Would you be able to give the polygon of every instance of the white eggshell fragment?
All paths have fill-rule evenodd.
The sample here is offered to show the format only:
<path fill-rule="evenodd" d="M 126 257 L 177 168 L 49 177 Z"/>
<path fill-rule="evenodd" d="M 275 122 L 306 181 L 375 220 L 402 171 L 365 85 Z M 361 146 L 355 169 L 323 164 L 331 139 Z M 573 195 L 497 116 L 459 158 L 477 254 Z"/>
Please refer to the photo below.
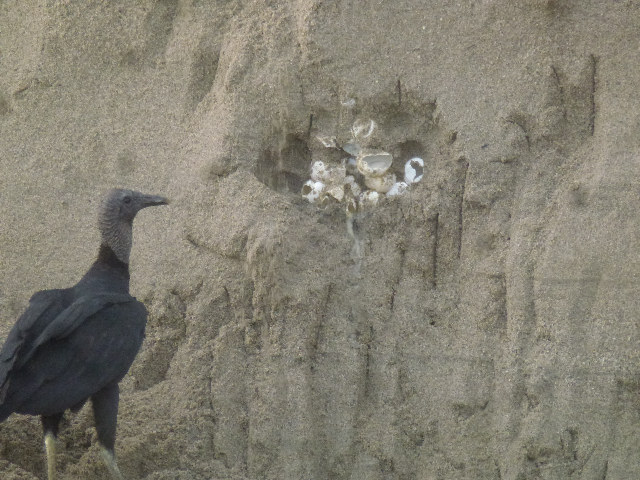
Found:
<path fill-rule="evenodd" d="M 390 173 L 382 176 L 365 176 L 365 185 L 371 189 L 377 192 L 382 193 L 387 193 L 393 186 L 396 182 L 396 177 L 394 173 Z"/>
<path fill-rule="evenodd" d="M 321 182 L 325 179 L 327 171 L 325 164 L 321 161 L 317 161 L 312 164 L 311 173 L 311 179 L 315 182 Z"/>
<path fill-rule="evenodd" d="M 322 180 L 324 182 L 328 185 L 344 185 L 346 173 L 346 169 L 345 165 L 338 165 L 330 168 L 326 168 L 324 176 Z"/>
<path fill-rule="evenodd" d="M 424 160 L 418 157 L 414 157 L 406 162 L 405 167 L 405 171 L 404 180 L 408 185 L 419 182 L 422 179 L 424 171 Z"/>
<path fill-rule="evenodd" d="M 335 137 L 331 136 L 318 136 L 316 137 L 325 147 L 330 148 L 337 148 L 336 139 Z"/>
<path fill-rule="evenodd" d="M 408 186 L 407 183 L 403 182 L 395 182 L 388 192 L 386 192 L 386 196 L 389 197 L 396 196 L 404 194 L 407 190 Z"/>
<path fill-rule="evenodd" d="M 355 180 L 355 178 L 351 175 L 345 176 L 345 192 L 348 196 L 350 192 L 352 197 L 358 197 L 362 190 L 360 186 Z"/>
<path fill-rule="evenodd" d="M 345 190 L 344 185 L 340 184 L 342 185 L 335 185 L 331 186 L 326 189 L 326 193 L 334 198 L 340 203 L 343 199 L 345 194 Z"/>
<path fill-rule="evenodd" d="M 358 157 L 356 163 L 358 169 L 365 177 L 374 176 L 380 176 L 384 175 L 391 165 L 393 160 L 392 155 L 386 152 L 377 150 L 363 150 Z"/>
<path fill-rule="evenodd" d="M 366 121 L 356 120 L 352 127 L 351 131 L 355 139 L 360 138 L 367 138 L 371 136 L 375 130 L 377 124 L 372 120 Z"/>
<path fill-rule="evenodd" d="M 380 198 L 380 194 L 377 192 L 372 190 L 368 190 L 360 195 L 360 204 L 364 207 L 370 207 L 375 206 L 378 202 Z"/>
<path fill-rule="evenodd" d="M 343 150 L 350 155 L 356 157 L 360 154 L 361 150 L 360 146 L 355 140 L 351 140 L 342 146 L 342 150 Z"/>
<path fill-rule="evenodd" d="M 301 193 L 303 197 L 307 199 L 311 203 L 315 203 L 324 196 L 325 185 L 321 182 L 314 182 L 313 180 L 309 180 L 303 185 Z"/>
<path fill-rule="evenodd" d="M 349 100 L 343 101 L 340 102 L 343 107 L 349 108 L 353 108 L 356 104 L 356 103 L 355 99 L 351 98 Z"/>

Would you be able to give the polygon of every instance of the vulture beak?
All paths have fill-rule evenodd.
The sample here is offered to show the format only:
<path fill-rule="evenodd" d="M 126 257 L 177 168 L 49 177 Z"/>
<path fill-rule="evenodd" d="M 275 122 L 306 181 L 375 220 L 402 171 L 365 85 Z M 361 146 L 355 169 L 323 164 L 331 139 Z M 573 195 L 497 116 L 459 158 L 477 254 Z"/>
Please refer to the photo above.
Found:
<path fill-rule="evenodd" d="M 144 195 L 140 200 L 140 209 L 152 206 L 166 205 L 169 204 L 169 199 L 161 196 L 153 195 Z"/>

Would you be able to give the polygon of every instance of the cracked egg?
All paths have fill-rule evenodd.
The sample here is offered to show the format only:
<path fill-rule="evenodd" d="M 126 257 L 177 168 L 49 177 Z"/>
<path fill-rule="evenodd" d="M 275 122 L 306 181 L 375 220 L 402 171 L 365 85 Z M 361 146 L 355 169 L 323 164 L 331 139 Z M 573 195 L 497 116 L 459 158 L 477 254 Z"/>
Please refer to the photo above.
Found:
<path fill-rule="evenodd" d="M 324 183 L 318 181 L 308 180 L 303 186 L 301 192 L 302 196 L 307 199 L 311 203 L 316 203 L 324 197 L 325 187 Z"/>
<path fill-rule="evenodd" d="M 392 155 L 386 152 L 379 150 L 363 150 L 358 157 L 356 163 L 358 170 L 366 177 L 375 177 L 384 175 L 391 166 L 393 159 Z"/>
<path fill-rule="evenodd" d="M 424 170 L 424 162 L 422 158 L 418 157 L 414 157 L 407 161 L 405 165 L 405 172 L 404 179 L 406 184 L 408 185 L 419 182 L 423 178 Z"/>
<path fill-rule="evenodd" d="M 393 186 L 396 182 L 396 177 L 394 173 L 388 173 L 381 176 L 365 176 L 365 184 L 367 187 L 380 193 L 387 193 Z"/>

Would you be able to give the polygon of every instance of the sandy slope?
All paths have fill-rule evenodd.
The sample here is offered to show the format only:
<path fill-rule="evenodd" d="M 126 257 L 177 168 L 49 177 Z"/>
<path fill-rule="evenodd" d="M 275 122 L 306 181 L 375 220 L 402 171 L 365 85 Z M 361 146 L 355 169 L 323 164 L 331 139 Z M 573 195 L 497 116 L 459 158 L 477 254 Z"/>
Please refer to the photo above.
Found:
<path fill-rule="evenodd" d="M 97 247 L 94 214 L 99 191 L 119 184 L 173 197 L 171 208 L 143 213 L 136 220 L 131 289 L 151 310 L 147 341 L 123 388 L 117 448 L 122 470 L 132 479 L 160 480 L 223 479 L 627 479 L 640 477 L 639 340 L 639 221 L 640 3 L 633 1 L 527 0 L 429 1 L 100 1 L 11 1 L 0 4 L 0 338 L 4 336 L 34 290 L 73 284 L 90 264 Z M 425 158 L 425 178 L 405 195 L 356 214 L 349 234 L 344 205 L 314 206 L 298 195 L 313 160 L 339 161 L 344 155 L 324 148 L 316 137 L 333 136 L 346 143 L 353 122 L 372 119 L 379 125 L 371 145 L 393 153 L 396 173 L 413 154 Z M 15 416 L 0 427 L 0 472 L 7 480 L 45 478 L 38 420 Z M 96 449 L 89 407 L 66 420 L 60 464 L 64 479 L 107 479 Z"/>

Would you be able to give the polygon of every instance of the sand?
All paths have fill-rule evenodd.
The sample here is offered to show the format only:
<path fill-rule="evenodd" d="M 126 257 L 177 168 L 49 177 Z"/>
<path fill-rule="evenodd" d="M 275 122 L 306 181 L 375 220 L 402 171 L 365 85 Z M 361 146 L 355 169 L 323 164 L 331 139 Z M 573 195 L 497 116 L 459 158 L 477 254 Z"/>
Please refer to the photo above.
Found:
<path fill-rule="evenodd" d="M 142 212 L 136 220 L 131 268 L 133 294 L 146 303 L 150 314 L 146 343 L 122 386 L 116 453 L 127 479 L 164 480 L 239 479 L 445 479 L 449 480 L 630 479 L 640 472 L 639 248 L 640 102 L 640 2 L 567 0 L 388 1 L 12 1 L 0 4 L 0 339 L 4 337 L 35 290 L 73 285 L 90 265 L 97 250 L 95 206 L 103 190 L 119 185 L 173 198 L 170 207 Z M 324 146 L 317 137 L 332 137 L 344 145 L 356 120 L 378 124 L 370 146 L 392 153 L 397 176 L 412 155 L 425 159 L 425 177 L 404 195 L 347 216 L 344 203 L 311 204 L 299 195 L 313 161 L 340 162 L 347 154 Z M 0 426 L 0 475 L 7 480 L 46 478 L 39 420 L 15 415 Z M 90 406 L 64 420 L 58 466 L 62 480 L 109 478 L 97 450 Z"/>

